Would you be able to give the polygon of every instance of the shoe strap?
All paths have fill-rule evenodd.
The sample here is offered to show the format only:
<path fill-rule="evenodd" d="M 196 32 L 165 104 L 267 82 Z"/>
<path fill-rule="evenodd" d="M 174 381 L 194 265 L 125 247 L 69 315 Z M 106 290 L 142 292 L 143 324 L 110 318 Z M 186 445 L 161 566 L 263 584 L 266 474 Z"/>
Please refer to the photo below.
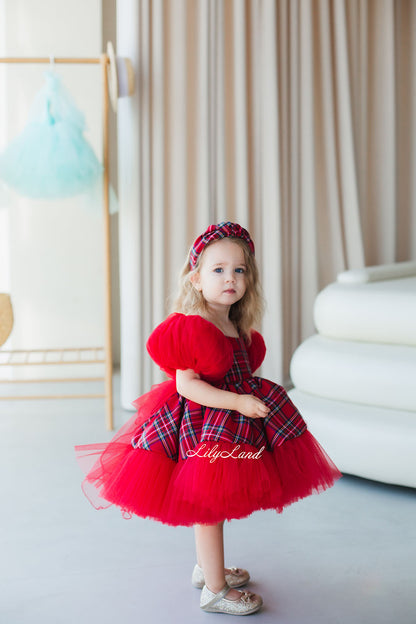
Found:
<path fill-rule="evenodd" d="M 227 594 L 230 589 L 230 587 L 227 582 L 222 590 L 216 594 L 214 596 L 210 601 L 202 606 L 202 610 L 213 606 L 217 603 Z"/>

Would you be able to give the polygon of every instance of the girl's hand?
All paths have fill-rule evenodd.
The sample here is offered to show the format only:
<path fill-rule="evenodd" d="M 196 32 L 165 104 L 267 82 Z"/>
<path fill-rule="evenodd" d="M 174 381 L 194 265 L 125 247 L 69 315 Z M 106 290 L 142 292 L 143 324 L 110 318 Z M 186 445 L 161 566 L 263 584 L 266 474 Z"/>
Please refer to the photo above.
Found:
<path fill-rule="evenodd" d="M 236 410 L 247 417 L 252 418 L 265 418 L 268 414 L 270 410 L 262 401 L 253 395 L 248 394 L 246 395 L 237 395 L 237 405 Z"/>

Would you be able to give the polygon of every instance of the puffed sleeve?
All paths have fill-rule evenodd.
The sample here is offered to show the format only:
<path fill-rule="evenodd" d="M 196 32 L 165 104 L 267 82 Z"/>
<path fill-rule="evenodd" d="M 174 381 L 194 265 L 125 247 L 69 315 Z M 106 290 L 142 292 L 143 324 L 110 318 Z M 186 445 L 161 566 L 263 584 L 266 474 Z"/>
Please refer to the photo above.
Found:
<path fill-rule="evenodd" d="M 168 376 L 174 377 L 177 369 L 185 370 L 189 368 L 193 370 L 204 378 L 215 380 L 222 378 L 232 366 L 233 356 L 233 349 L 226 337 L 210 322 L 197 315 L 186 315 L 179 313 L 173 313 L 153 331 L 147 342 L 147 350 L 152 358 Z"/>
<path fill-rule="evenodd" d="M 262 336 L 258 331 L 252 330 L 251 335 L 251 341 L 250 345 L 247 345 L 247 351 L 252 372 L 254 373 L 261 365 L 265 357 L 266 352 L 266 348 L 264 340 Z"/>

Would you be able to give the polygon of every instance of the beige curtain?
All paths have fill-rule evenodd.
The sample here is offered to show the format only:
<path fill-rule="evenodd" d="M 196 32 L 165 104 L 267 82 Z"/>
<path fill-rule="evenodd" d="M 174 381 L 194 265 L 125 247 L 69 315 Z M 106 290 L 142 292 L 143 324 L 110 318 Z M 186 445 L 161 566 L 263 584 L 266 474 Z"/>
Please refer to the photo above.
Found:
<path fill-rule="evenodd" d="M 286 384 L 291 353 L 302 340 L 313 332 L 312 308 L 315 295 L 343 269 L 416 258 L 415 120 L 416 2 L 407 0 L 118 0 L 118 54 L 132 57 L 140 85 L 134 98 L 119 102 L 119 194 L 120 198 L 122 399 L 125 406 L 160 377 L 145 352 L 145 341 L 152 328 L 168 313 L 167 297 L 172 293 L 189 244 L 210 223 L 229 218 L 249 228 L 254 237 L 268 306 L 262 329 L 269 349 L 262 373 Z"/>

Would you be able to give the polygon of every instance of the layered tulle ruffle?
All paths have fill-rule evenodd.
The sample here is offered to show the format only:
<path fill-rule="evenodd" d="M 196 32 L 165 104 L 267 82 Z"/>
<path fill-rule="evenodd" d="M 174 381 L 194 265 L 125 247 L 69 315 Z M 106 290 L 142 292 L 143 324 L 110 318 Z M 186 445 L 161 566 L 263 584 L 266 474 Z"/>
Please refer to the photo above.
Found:
<path fill-rule="evenodd" d="M 83 484 L 84 492 L 96 508 L 103 508 L 113 504 L 119 506 L 125 514 L 133 514 L 154 519 L 167 524 L 188 526 L 198 523 L 213 524 L 225 519 L 242 518 L 259 509 L 274 509 L 279 512 L 292 503 L 313 493 L 318 493 L 333 485 L 341 475 L 336 467 L 309 431 L 287 441 L 271 450 L 244 444 L 239 445 L 229 442 L 199 442 L 187 458 L 176 461 L 161 453 L 133 447 L 131 441 L 144 418 L 138 414 L 124 426 L 110 443 L 75 447 L 81 467 L 87 475 Z M 159 392 L 159 402 L 172 387 L 165 385 Z"/>

